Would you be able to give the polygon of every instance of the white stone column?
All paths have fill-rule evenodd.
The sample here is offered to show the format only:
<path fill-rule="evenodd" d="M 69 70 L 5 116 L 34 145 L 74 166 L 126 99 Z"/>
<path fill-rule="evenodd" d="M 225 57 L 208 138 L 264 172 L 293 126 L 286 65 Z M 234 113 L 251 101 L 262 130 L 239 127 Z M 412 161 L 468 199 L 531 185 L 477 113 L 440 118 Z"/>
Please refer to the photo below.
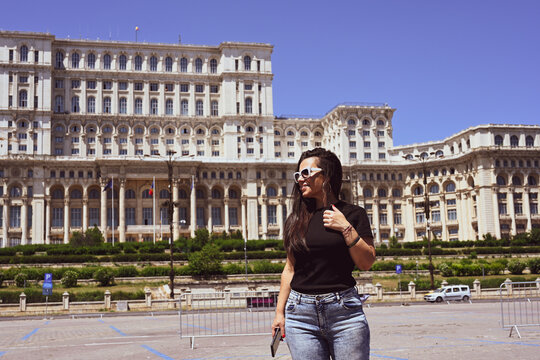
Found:
<path fill-rule="evenodd" d="M 379 218 L 379 207 L 378 209 L 379 202 L 378 198 L 374 198 L 372 207 L 373 206 L 372 210 L 373 218 L 373 226 L 376 230 L 375 240 L 377 244 L 381 243 L 380 227 Z"/>
<path fill-rule="evenodd" d="M 407 198 L 404 211 L 402 211 L 402 215 L 404 218 L 405 232 L 404 241 L 416 241 L 416 235 L 415 220 L 414 222 L 415 216 L 415 209 L 413 203 L 414 203 L 413 198 Z"/>
<path fill-rule="evenodd" d="M 500 220 L 499 216 L 500 218 L 498 203 L 498 188 L 494 187 L 492 189 L 493 196 L 492 197 L 494 211 L 493 213 L 493 217 L 495 230 L 495 234 L 493 234 L 497 239 L 501 239 Z"/>
<path fill-rule="evenodd" d="M 508 197 L 507 202 L 508 209 L 511 219 L 511 224 L 510 235 L 515 236 L 516 234 L 516 219 L 514 205 L 514 197 L 513 193 L 514 189 L 510 187 L 507 196 Z"/>
<path fill-rule="evenodd" d="M 190 222 L 191 238 L 195 237 L 195 232 L 197 224 L 196 213 L 196 190 L 194 185 L 192 182 L 192 185 L 190 195 Z"/>
<path fill-rule="evenodd" d="M 527 219 L 526 231 L 529 232 L 532 230 L 532 222 L 530 208 L 529 188 L 525 187 L 522 195 L 523 207 L 523 213 L 526 215 Z"/>
<path fill-rule="evenodd" d="M 120 184 L 119 195 L 119 208 L 118 206 L 119 212 L 119 242 L 124 244 L 125 240 L 126 231 L 125 210 L 125 191 L 126 179 L 124 178 L 120 178 L 119 180 Z"/>
<path fill-rule="evenodd" d="M 461 193 L 457 193 L 456 196 L 456 206 L 458 229 L 458 237 L 460 241 L 467 240 L 465 237 L 465 228 L 466 226 L 464 222 L 463 223 L 463 218 L 466 218 L 464 213 L 466 209 L 463 206 L 462 201 L 462 197 Z"/>
<path fill-rule="evenodd" d="M 83 232 L 85 232 L 88 228 L 88 201 L 86 193 L 83 197 L 82 204 L 83 202 L 82 217 L 83 217 L 82 220 Z"/>
<path fill-rule="evenodd" d="M 393 214 L 393 208 L 394 200 L 389 200 L 387 206 L 387 224 L 391 225 L 390 226 L 390 234 L 391 236 L 395 236 L 397 240 L 397 235 L 395 232 Z"/>
<path fill-rule="evenodd" d="M 241 217 L 242 231 L 242 235 L 245 240 L 247 240 L 247 231 L 246 208 L 246 204 L 247 200 L 244 198 L 242 198 L 241 201 Z"/>
<path fill-rule="evenodd" d="M 283 200 L 279 198 L 279 202 L 277 206 L 277 220 L 279 228 L 279 238 L 282 239 L 283 239 L 284 230 L 283 215 Z"/>
<path fill-rule="evenodd" d="M 105 242 L 107 242 L 107 192 L 105 191 L 104 190 L 107 183 L 106 179 L 101 179 L 101 191 L 100 212 L 100 228 L 104 238 L 105 238 Z"/>
<path fill-rule="evenodd" d="M 172 219 L 173 223 L 173 232 L 172 237 L 173 241 L 179 238 L 179 211 L 178 207 L 173 205 L 173 215 Z M 173 203 L 176 204 L 178 203 L 179 195 L 178 187 L 179 183 L 178 179 L 173 179 L 173 190 L 172 188 L 173 193 L 172 195 Z"/>
<path fill-rule="evenodd" d="M 28 203 L 27 205 L 28 200 L 27 199 L 23 199 L 21 210 L 21 245 L 26 245 L 27 243 L 27 232 L 28 234 L 27 227 L 28 227 L 27 223 L 27 219 Z"/>
<path fill-rule="evenodd" d="M 70 243 L 69 242 L 69 231 L 70 227 L 69 220 L 69 208 L 69 197 L 65 198 L 64 199 L 64 238 L 63 240 L 64 244 Z"/>
<path fill-rule="evenodd" d="M 229 199 L 230 198 L 226 197 L 224 199 L 224 214 L 225 230 L 228 234 L 230 232 L 229 229 L 230 225 L 229 214 Z"/>
<path fill-rule="evenodd" d="M 449 238 L 447 232 L 447 223 L 446 204 L 446 200 L 444 196 L 445 195 L 440 195 L 439 198 L 440 209 L 441 217 L 441 221 L 442 227 L 441 232 L 442 230 L 441 236 L 442 240 L 444 240 L 448 241 Z"/>
<path fill-rule="evenodd" d="M 2 228 L 3 237 L 4 241 L 2 243 L 2 247 L 7 247 L 8 239 L 8 233 L 9 221 L 8 212 L 9 200 L 6 198 L 4 198 L 3 203 L 3 225 L 2 223 L 3 229 Z"/>
<path fill-rule="evenodd" d="M 51 219 L 51 213 L 52 209 L 51 204 L 51 199 L 48 195 L 45 199 L 45 205 L 46 203 L 45 210 L 45 223 L 46 221 L 45 230 L 45 244 L 50 244 L 50 239 Z"/>
<path fill-rule="evenodd" d="M 267 205 L 268 201 L 266 195 L 262 195 L 261 214 L 262 235 L 262 239 L 267 239 L 268 227 Z"/>
<path fill-rule="evenodd" d="M 212 205 L 210 201 L 207 202 L 209 202 L 207 207 L 208 209 L 208 219 L 207 224 L 209 233 L 211 234 L 212 232 L 213 223 L 212 222 Z"/>

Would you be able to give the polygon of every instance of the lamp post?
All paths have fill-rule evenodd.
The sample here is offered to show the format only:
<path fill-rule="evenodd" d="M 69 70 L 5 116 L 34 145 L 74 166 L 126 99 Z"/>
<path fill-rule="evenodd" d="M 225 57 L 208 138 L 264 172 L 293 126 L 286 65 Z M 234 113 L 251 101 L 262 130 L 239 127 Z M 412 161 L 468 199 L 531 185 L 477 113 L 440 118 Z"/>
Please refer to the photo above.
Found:
<path fill-rule="evenodd" d="M 166 162 L 168 170 L 169 197 L 169 199 L 167 202 L 168 214 L 168 219 L 170 231 L 169 241 L 170 251 L 170 291 L 171 289 L 170 295 L 171 299 L 174 299 L 174 280 L 175 274 L 174 269 L 173 248 L 174 250 L 173 241 L 173 216 L 174 208 L 177 204 L 173 203 L 173 161 L 174 161 L 173 157 L 176 152 L 170 151 L 168 154 L 168 158 Z"/>
<path fill-rule="evenodd" d="M 427 160 L 435 154 L 435 152 L 427 153 L 423 153 L 415 156 L 421 164 L 423 179 L 424 201 L 423 205 L 426 223 L 426 231 L 428 247 L 428 259 L 429 263 L 430 283 L 431 290 L 435 289 L 434 280 L 434 268 L 432 260 L 431 242 L 430 215 L 430 204 L 428 191 L 427 184 L 428 186 L 427 179 L 428 174 L 427 167 Z M 403 156 L 407 160 L 413 160 L 415 158 Z"/>

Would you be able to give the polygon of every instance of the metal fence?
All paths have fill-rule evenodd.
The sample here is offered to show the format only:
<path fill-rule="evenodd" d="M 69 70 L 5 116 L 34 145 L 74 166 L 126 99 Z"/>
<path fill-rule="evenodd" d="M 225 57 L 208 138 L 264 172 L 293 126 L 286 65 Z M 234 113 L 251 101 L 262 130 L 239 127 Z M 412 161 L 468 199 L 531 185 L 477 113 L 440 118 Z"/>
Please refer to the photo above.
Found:
<path fill-rule="evenodd" d="M 180 296 L 179 304 L 180 324 L 180 338 L 190 338 L 190 344 L 193 350 L 196 337 L 210 337 L 240 335 L 267 335 L 271 333 L 271 324 L 274 318 L 275 307 L 277 303 L 278 292 L 260 291 L 234 292 L 223 291 L 225 292 L 199 293 L 185 293 Z"/>
<path fill-rule="evenodd" d="M 504 329 L 510 329 L 510 337 L 514 329 L 521 339 L 521 336 L 518 327 L 523 327 L 540 326 L 540 281 L 538 281 L 518 282 L 506 281 L 500 285 L 499 290 L 501 309 L 501 324 Z"/>

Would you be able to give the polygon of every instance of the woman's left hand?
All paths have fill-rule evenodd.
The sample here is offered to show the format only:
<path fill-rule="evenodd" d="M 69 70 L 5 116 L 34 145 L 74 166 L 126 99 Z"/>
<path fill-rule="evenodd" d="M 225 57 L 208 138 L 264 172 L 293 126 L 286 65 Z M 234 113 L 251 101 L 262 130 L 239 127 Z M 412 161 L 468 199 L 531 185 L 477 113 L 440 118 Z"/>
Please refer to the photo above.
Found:
<path fill-rule="evenodd" d="M 337 231 L 342 232 L 347 229 L 350 224 L 347 220 L 342 212 L 336 207 L 332 204 L 332 210 L 325 210 L 323 214 L 323 225 L 327 228 L 329 228 Z"/>

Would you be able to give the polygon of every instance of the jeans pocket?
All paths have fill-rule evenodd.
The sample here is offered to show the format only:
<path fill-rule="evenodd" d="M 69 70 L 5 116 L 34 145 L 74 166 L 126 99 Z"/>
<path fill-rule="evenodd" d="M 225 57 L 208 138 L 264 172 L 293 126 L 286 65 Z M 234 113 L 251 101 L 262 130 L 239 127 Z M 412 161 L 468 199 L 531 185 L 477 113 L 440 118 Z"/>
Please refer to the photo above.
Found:
<path fill-rule="evenodd" d="M 287 301 L 286 305 L 285 312 L 290 312 L 294 311 L 294 310 L 296 307 L 296 302 L 291 301 Z"/>
<path fill-rule="evenodd" d="M 345 309 L 349 310 L 353 310 L 362 309 L 362 301 L 359 296 L 354 296 L 354 295 L 349 297 L 343 298 L 341 300 L 341 306 Z"/>

